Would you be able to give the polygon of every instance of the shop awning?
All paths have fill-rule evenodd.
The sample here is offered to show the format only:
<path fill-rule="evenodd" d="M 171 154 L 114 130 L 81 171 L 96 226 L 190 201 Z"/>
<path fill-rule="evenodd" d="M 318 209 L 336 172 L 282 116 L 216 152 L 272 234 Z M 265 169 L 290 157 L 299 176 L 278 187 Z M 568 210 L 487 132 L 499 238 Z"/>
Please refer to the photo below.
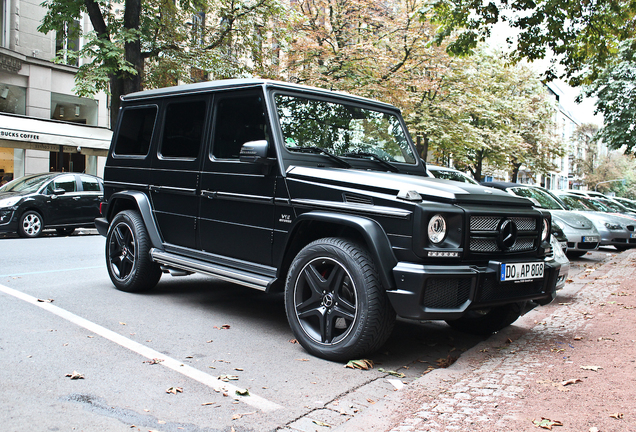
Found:
<path fill-rule="evenodd" d="M 52 120 L 0 113 L 0 147 L 19 148 L 57 152 L 61 150 L 66 153 L 81 153 L 87 155 L 106 156 L 109 148 L 112 135 L 112 131 L 106 128 L 76 124 Z"/>

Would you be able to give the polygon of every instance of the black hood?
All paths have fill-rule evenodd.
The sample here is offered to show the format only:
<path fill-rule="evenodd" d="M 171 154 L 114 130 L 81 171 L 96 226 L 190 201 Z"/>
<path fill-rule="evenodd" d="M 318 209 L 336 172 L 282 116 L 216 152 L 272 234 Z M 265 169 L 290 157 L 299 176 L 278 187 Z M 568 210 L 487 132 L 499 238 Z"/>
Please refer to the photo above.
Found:
<path fill-rule="evenodd" d="M 443 201 L 448 203 L 503 204 L 507 206 L 515 206 L 532 207 L 532 202 L 525 198 L 515 196 L 499 190 L 487 187 L 429 177 L 405 174 L 363 170 L 331 168 L 313 168 L 296 166 L 290 168 L 287 173 L 287 178 L 320 183 L 332 184 L 359 190 L 368 190 L 394 196 L 402 192 L 415 191 L 425 200 Z"/>

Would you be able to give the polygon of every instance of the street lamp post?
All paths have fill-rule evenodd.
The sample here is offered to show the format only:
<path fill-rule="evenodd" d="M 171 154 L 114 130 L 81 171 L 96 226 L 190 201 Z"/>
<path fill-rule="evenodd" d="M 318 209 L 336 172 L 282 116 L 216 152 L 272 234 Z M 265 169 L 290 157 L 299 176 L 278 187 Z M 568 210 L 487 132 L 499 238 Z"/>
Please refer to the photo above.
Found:
<path fill-rule="evenodd" d="M 597 191 L 597 186 L 604 183 L 607 183 L 620 181 L 625 182 L 625 179 L 623 178 L 619 179 L 616 179 L 605 181 L 600 182 L 595 185 L 595 189 L 593 190 Z"/>

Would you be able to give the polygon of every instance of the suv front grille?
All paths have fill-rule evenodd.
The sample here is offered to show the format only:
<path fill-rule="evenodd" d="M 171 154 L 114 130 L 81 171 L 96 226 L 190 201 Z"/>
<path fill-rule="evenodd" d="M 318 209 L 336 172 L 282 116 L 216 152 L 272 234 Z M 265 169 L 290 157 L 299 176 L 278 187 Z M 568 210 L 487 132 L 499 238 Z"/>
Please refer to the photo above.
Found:
<path fill-rule="evenodd" d="M 498 228 L 504 219 L 508 219 L 514 222 L 517 228 L 517 238 L 515 243 L 505 252 L 526 252 L 535 250 L 538 246 L 538 219 L 533 217 L 521 217 L 517 216 L 511 217 L 491 215 L 485 216 L 470 216 L 470 234 L 469 251 L 475 253 L 492 253 L 503 252 L 499 245 L 497 238 L 499 234 Z"/>

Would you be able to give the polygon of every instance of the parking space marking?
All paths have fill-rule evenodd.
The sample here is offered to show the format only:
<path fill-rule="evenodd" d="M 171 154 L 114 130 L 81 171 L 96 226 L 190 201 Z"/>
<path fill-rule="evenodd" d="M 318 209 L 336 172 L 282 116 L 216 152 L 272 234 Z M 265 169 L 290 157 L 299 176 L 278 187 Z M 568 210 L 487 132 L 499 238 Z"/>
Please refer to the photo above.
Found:
<path fill-rule="evenodd" d="M 265 412 L 273 411 L 282 408 L 281 406 L 251 393 L 247 396 L 239 396 L 237 391 L 244 392 L 244 389 L 222 381 L 195 368 L 184 364 L 157 351 L 125 337 L 104 327 L 89 321 L 64 309 L 47 302 L 38 301 L 37 298 L 0 284 L 0 291 L 4 293 L 37 306 L 85 329 L 103 337 L 148 359 L 163 359 L 160 364 L 203 384 L 212 388 L 216 391 L 223 391 L 238 400 Z"/>

